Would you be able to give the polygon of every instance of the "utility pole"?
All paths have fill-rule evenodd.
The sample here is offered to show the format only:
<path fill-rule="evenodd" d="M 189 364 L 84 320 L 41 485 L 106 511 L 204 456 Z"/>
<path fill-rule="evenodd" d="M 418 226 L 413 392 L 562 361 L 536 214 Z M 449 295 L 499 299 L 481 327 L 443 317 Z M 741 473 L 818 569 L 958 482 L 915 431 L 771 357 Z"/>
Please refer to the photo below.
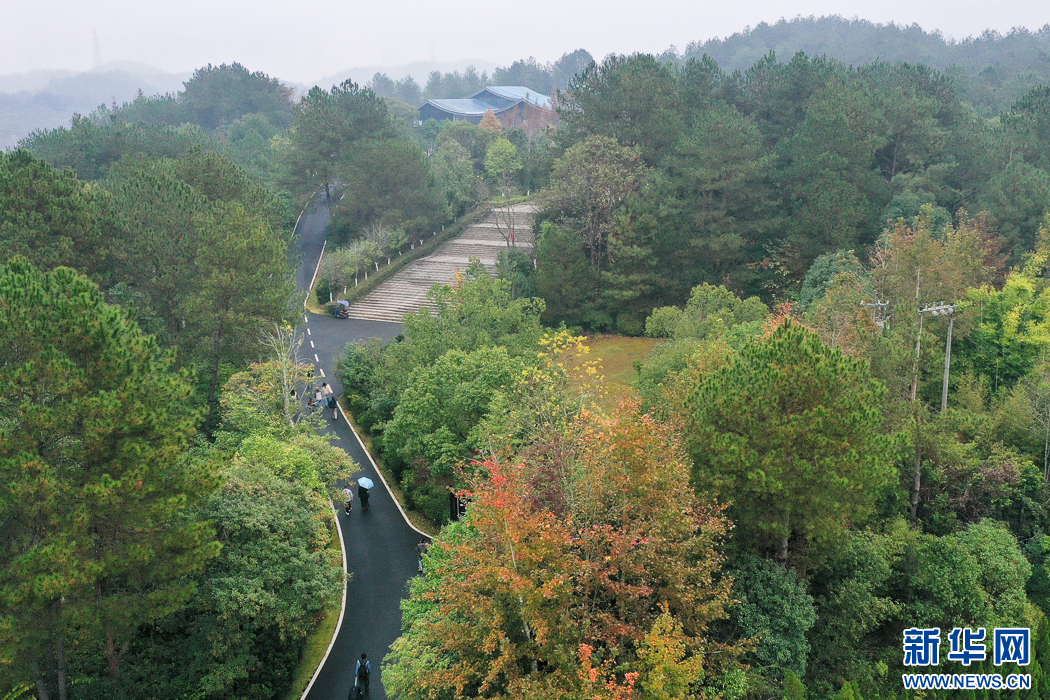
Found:
<path fill-rule="evenodd" d="M 861 302 L 861 306 L 872 307 L 872 320 L 875 325 L 881 329 L 885 329 L 885 318 L 886 310 L 889 305 L 889 301 L 879 301 L 876 294 L 871 303 Z"/>
<path fill-rule="evenodd" d="M 936 316 L 949 315 L 949 323 L 946 343 L 944 372 L 943 377 L 942 389 L 941 410 L 944 411 L 947 405 L 947 399 L 951 351 L 951 342 L 954 318 L 954 314 L 956 310 L 956 304 L 945 304 L 942 302 L 937 305 L 925 308 L 920 310 L 920 314 L 928 312 Z"/>
<path fill-rule="evenodd" d="M 923 312 L 920 308 L 919 315 L 919 327 L 916 340 L 916 355 L 913 370 L 913 381 L 911 389 L 911 399 L 915 424 L 915 456 L 914 461 L 913 484 L 910 501 L 910 521 L 914 522 L 917 516 L 917 511 L 921 481 L 921 422 L 918 407 L 916 403 L 921 336 L 923 321 Z"/>
<path fill-rule="evenodd" d="M 919 492 L 921 485 L 921 423 L 918 408 L 914 403 L 916 399 L 920 353 L 920 345 L 924 314 L 931 313 L 936 316 L 949 315 L 949 325 L 942 392 L 941 410 L 946 409 L 950 359 L 951 337 L 956 305 L 941 302 L 936 305 L 919 309 L 919 330 L 916 341 L 916 356 L 913 371 L 913 381 L 911 395 L 915 420 L 915 453 L 914 478 L 911 499 L 910 521 L 916 520 Z M 918 280 L 917 282 L 917 297 L 918 295 Z"/>
<path fill-rule="evenodd" d="M 916 356 L 913 368 L 913 382 L 911 392 L 911 400 L 915 426 L 915 451 L 913 481 L 913 487 L 910 496 L 910 521 L 915 522 L 917 515 L 917 511 L 921 481 L 921 422 L 918 408 L 915 403 L 917 391 L 918 373 L 923 315 L 920 306 L 919 315 L 919 324 L 916 342 Z M 915 297 L 917 306 L 919 306 L 920 290 L 921 266 L 916 269 L 916 288 Z"/>

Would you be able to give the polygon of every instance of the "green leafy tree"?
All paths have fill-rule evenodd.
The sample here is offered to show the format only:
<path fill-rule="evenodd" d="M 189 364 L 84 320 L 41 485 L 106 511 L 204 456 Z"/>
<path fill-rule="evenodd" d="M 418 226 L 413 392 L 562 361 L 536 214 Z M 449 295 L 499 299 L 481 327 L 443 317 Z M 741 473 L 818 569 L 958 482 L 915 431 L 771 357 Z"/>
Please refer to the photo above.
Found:
<path fill-rule="evenodd" d="M 291 123 L 292 109 L 292 90 L 275 78 L 271 78 L 260 71 L 250 72 L 238 62 L 216 66 L 208 65 L 196 70 L 177 99 L 189 115 L 189 120 L 209 130 L 214 130 L 248 114 L 263 114 L 273 123 L 285 127 Z"/>
<path fill-rule="evenodd" d="M 188 669 L 195 674 L 191 684 L 209 696 L 248 697 L 244 682 L 267 673 L 268 647 L 282 645 L 297 651 L 327 603 L 338 600 L 344 581 L 338 550 L 327 547 L 331 534 L 321 514 L 331 511 L 323 492 L 299 482 L 297 476 L 313 473 L 311 453 L 267 438 L 252 438 L 228 470 L 224 486 L 201 511 L 201 517 L 216 524 L 225 550 L 204 572 L 198 591 L 185 614 L 192 643 L 186 645 Z M 289 682 L 293 666 L 284 661 L 283 676 L 272 680 L 267 697 L 276 697 Z"/>
<path fill-rule="evenodd" d="M 166 339 L 180 349 L 179 360 L 184 366 L 195 365 L 202 377 L 204 400 L 215 410 L 222 363 L 243 363 L 255 354 L 259 335 L 291 315 L 290 302 L 293 292 L 288 256 L 290 243 L 281 209 L 277 201 L 225 157 L 194 150 L 176 161 L 133 162 L 116 168 L 108 182 L 112 187 L 123 238 L 117 276 L 150 298 L 153 313 L 166 321 Z"/>
<path fill-rule="evenodd" d="M 579 236 L 596 272 L 609 264 L 608 239 L 614 228 L 616 211 L 630 194 L 641 187 L 647 171 L 640 161 L 638 150 L 621 146 L 612 138 L 598 135 L 590 137 L 569 149 L 555 163 L 545 207 L 552 217 L 562 222 Z"/>
<path fill-rule="evenodd" d="M 974 626 L 1001 626 L 1021 624 L 1025 617 L 1025 585 L 1031 573 L 1031 566 L 1021 552 L 1016 540 L 1002 524 L 990 522 L 971 525 L 961 532 L 943 537 L 927 535 L 920 538 L 909 552 L 911 566 L 905 570 L 908 580 L 910 599 L 906 612 L 910 623 L 921 626 L 958 626 L 961 620 Z"/>
<path fill-rule="evenodd" d="M 472 444 L 467 437 L 486 414 L 498 390 L 509 386 L 525 366 L 520 358 L 512 359 L 504 347 L 480 347 L 469 353 L 452 349 L 429 365 L 417 367 L 410 375 L 408 384 L 390 421 L 383 426 L 383 439 L 387 452 L 397 454 L 403 464 L 412 465 L 412 473 L 404 480 L 409 487 L 427 487 L 452 484 L 455 467 L 470 457 L 472 449 L 484 446 Z M 440 497 L 428 514 L 440 522 L 446 500 Z M 409 496 L 415 495 L 415 488 L 410 488 Z M 420 488 L 421 493 L 428 493 L 430 489 Z"/>
<path fill-rule="evenodd" d="M 344 196 L 333 206 L 331 228 L 338 238 L 351 239 L 360 237 L 366 228 L 377 224 L 392 228 L 406 228 L 411 233 L 430 232 L 447 218 L 443 198 L 423 152 L 415 143 L 407 139 L 369 139 L 357 143 L 348 150 L 345 163 L 338 172 L 340 180 L 345 186 Z"/>
<path fill-rule="evenodd" d="M 1050 167 L 1050 149 L 1046 146 L 1050 135 L 1050 90 L 1045 84 L 1032 89 L 1014 104 L 1002 117 L 1003 127 L 1007 133 L 1012 153 L 1016 151 L 1025 161 L 1043 169 Z"/>
<path fill-rule="evenodd" d="M 181 308 L 186 288 L 192 288 L 195 276 L 194 263 L 198 249 L 197 242 L 200 222 L 195 213 L 207 208 L 205 197 L 179 178 L 171 161 L 138 161 L 123 162 L 112 170 L 105 184 L 113 194 L 121 245 L 115 248 L 117 263 L 114 276 L 148 298 L 152 312 L 163 320 L 165 328 L 163 340 L 167 343 L 176 342 L 185 330 Z"/>
<path fill-rule="evenodd" d="M 474 173 L 472 160 L 467 150 L 456 140 L 448 138 L 441 140 L 431 158 L 435 176 L 444 194 L 451 213 L 455 216 L 461 216 L 481 199 L 478 176 Z"/>
<path fill-rule="evenodd" d="M 878 116 L 873 97 L 863 85 L 852 81 L 844 83 L 830 83 L 813 97 L 807 106 L 806 116 L 795 135 L 780 146 L 791 160 L 785 180 L 794 184 L 791 218 L 794 245 L 803 259 L 810 261 L 820 254 L 837 247 L 850 247 L 871 241 L 876 235 L 875 216 L 890 199 L 887 184 L 872 170 L 875 152 L 882 143 L 878 129 Z M 800 279 L 805 269 L 793 269 L 790 273 Z"/>
<path fill-rule="evenodd" d="M 429 365 L 448 350 L 456 349 L 468 352 L 487 346 L 504 346 L 513 357 L 527 356 L 535 351 L 543 332 L 540 319 L 544 307 L 542 300 L 533 298 L 516 299 L 512 294 L 510 282 L 492 277 L 480 261 L 473 259 L 464 272 L 452 285 L 435 285 L 427 295 L 436 308 L 433 312 L 427 309 L 404 316 L 406 342 L 390 347 L 390 359 L 407 373 L 416 367 Z"/>
<path fill-rule="evenodd" d="M 57 169 L 72 168 L 80 179 L 95 181 L 104 178 L 112 166 L 126 156 L 136 156 L 150 158 L 177 158 L 196 146 L 210 150 L 217 146 L 210 134 L 195 124 L 184 124 L 178 127 L 144 122 L 128 123 L 115 118 L 108 108 L 103 107 L 89 116 L 74 115 L 70 127 L 35 132 L 21 142 L 22 146 Z"/>
<path fill-rule="evenodd" d="M 360 88 L 351 81 L 347 81 L 327 91 L 315 86 L 293 109 L 293 124 L 287 135 L 278 140 L 277 149 L 284 168 L 286 184 L 297 194 L 308 195 L 323 188 L 328 205 L 332 203 L 331 190 L 354 143 L 366 138 L 383 139 L 393 137 L 395 131 L 383 101 L 370 90 Z"/>
<path fill-rule="evenodd" d="M 806 689 L 796 674 L 790 669 L 788 669 L 785 677 L 783 691 L 783 700 L 806 700 Z"/>
<path fill-rule="evenodd" d="M 778 558 L 788 562 L 791 539 L 804 543 L 836 538 L 852 523 L 862 522 L 873 510 L 880 491 L 895 479 L 891 456 L 896 441 L 883 433 L 880 403 L 886 390 L 871 377 L 863 363 L 825 346 L 817 335 L 787 318 L 767 338 L 744 349 L 729 366 L 700 381 L 689 397 L 690 422 L 688 426 L 696 483 L 731 500 L 738 528 L 759 545 L 775 545 Z"/>
<path fill-rule="evenodd" d="M 756 639 L 757 643 L 752 655 L 755 670 L 778 680 L 789 670 L 800 676 L 804 676 L 810 649 L 806 636 L 816 619 L 813 599 L 795 573 L 771 561 L 750 555 L 742 558 L 731 571 L 736 589 L 741 593 L 741 602 L 731 610 L 729 623 L 735 626 L 735 636 Z"/>
<path fill-rule="evenodd" d="M 667 177 L 670 197 L 658 200 L 657 206 L 663 214 L 654 218 L 657 226 L 681 230 L 676 236 L 661 230 L 655 252 L 668 276 L 692 280 L 726 284 L 743 294 L 756 289 L 746 264 L 760 257 L 762 248 L 774 231 L 780 229 L 771 177 L 775 159 L 773 153 L 763 145 L 762 136 L 753 118 L 746 117 L 730 105 L 716 103 L 699 112 L 668 158 Z"/>
<path fill-rule="evenodd" d="M 266 328 L 288 320 L 291 315 L 292 281 L 287 259 L 289 243 L 286 237 L 273 229 L 265 219 L 246 210 L 239 202 L 216 205 L 210 218 L 201 226 L 196 267 L 198 272 L 197 285 L 181 306 L 194 320 L 191 332 L 185 334 L 183 339 L 185 351 L 203 364 L 208 383 L 207 404 L 214 409 L 217 403 L 221 366 L 223 362 L 242 363 L 257 350 L 258 335 Z"/>
<path fill-rule="evenodd" d="M 566 227 L 545 220 L 541 226 L 539 239 L 536 249 L 536 294 L 545 301 L 544 321 L 552 325 L 562 322 L 571 325 L 593 325 L 599 276 L 590 263 L 581 239 Z"/>
<path fill-rule="evenodd" d="M 668 337 L 678 340 L 686 339 L 705 340 L 725 337 L 735 346 L 742 346 L 744 342 L 759 334 L 770 313 L 768 307 L 757 297 L 742 299 L 723 286 L 715 287 L 706 283 L 693 288 L 683 311 L 673 307 L 658 308 L 646 322 L 646 335 L 653 337 Z"/>
<path fill-rule="evenodd" d="M 57 688 L 65 694 L 65 644 L 73 642 L 72 628 L 76 624 L 95 649 L 103 649 L 111 677 L 115 677 L 137 627 L 181 607 L 194 590 L 188 577 L 219 552 L 212 528 L 206 522 L 183 518 L 183 511 L 210 493 L 215 484 L 208 470 L 179 458 L 190 444 L 199 415 L 189 404 L 190 386 L 171 369 L 171 360 L 115 308 L 104 303 L 96 285 L 67 267 L 40 273 L 24 259 L 16 258 L 0 269 L 0 382 L 6 389 L 0 401 L 0 536 L 3 545 L 0 566 L 0 631 L 7 658 L 25 679 L 36 683 L 40 697 Z"/>
<path fill-rule="evenodd" d="M 506 198 L 511 191 L 515 177 L 522 167 L 521 161 L 517 153 L 517 148 L 507 138 L 498 138 L 489 145 L 485 159 L 485 169 L 487 174 L 496 185 L 501 197 Z"/>
<path fill-rule="evenodd" d="M 1037 245 L 1038 230 L 1050 208 L 1050 173 L 1018 159 L 1009 163 L 1003 170 L 995 175 L 984 189 L 978 202 L 982 211 L 987 211 L 996 223 L 998 231 L 997 239 L 1001 241 L 1004 252 L 1008 253 L 1012 262 L 1018 262 Z"/>
<path fill-rule="evenodd" d="M 636 147 L 642 159 L 650 166 L 659 163 L 678 139 L 682 129 L 678 94 L 671 69 L 648 53 L 629 56 L 610 55 L 601 64 L 591 63 L 575 76 L 560 97 L 558 111 L 563 128 L 560 134 L 567 146 L 597 136 L 604 136 L 629 147 Z"/>

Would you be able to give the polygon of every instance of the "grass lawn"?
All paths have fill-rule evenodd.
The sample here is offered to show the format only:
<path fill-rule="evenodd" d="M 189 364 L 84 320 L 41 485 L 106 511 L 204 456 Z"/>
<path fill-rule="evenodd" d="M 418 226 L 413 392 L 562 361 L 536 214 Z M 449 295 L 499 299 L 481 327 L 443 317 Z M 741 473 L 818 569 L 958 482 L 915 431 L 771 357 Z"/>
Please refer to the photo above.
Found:
<path fill-rule="evenodd" d="M 637 375 L 633 365 L 634 361 L 644 359 L 652 349 L 661 341 L 657 339 L 626 337 L 610 335 L 606 335 L 588 339 L 587 344 L 590 350 L 589 360 L 598 362 L 609 392 L 600 403 L 604 409 L 611 411 L 616 408 L 621 399 L 635 396 L 634 385 Z"/>

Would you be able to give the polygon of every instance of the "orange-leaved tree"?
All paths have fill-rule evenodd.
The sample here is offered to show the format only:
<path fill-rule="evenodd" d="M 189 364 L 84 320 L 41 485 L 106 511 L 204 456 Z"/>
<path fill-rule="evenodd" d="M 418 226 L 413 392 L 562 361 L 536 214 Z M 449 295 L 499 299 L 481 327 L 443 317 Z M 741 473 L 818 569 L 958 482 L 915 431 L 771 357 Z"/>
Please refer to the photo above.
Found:
<path fill-rule="evenodd" d="M 689 697 L 718 682 L 719 675 L 733 664 L 739 649 L 717 644 L 706 636 L 708 624 L 723 617 L 732 583 L 718 574 L 722 558 L 715 549 L 730 527 L 719 505 L 698 500 L 689 486 L 687 462 L 671 430 L 638 413 L 637 406 L 625 405 L 611 420 L 582 412 L 579 429 L 563 431 L 559 450 L 530 450 L 511 461 L 479 463 L 471 484 L 472 502 L 465 521 L 448 527 L 435 541 L 427 559 L 427 574 L 412 582 L 410 598 L 403 603 L 403 631 L 386 660 L 384 686 L 400 698 L 658 698 Z M 569 474 L 568 480 L 550 479 L 553 472 Z"/>

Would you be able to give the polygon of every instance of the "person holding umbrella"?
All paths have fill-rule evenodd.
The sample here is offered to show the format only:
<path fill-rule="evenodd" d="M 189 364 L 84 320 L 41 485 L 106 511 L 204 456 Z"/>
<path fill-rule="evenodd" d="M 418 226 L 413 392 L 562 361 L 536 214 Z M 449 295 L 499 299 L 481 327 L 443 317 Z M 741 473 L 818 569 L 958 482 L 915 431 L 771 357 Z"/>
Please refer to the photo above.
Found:
<path fill-rule="evenodd" d="M 374 486 L 374 482 L 369 477 L 362 477 L 358 479 L 358 496 L 361 500 L 363 510 L 367 511 L 369 507 L 369 489 Z"/>

